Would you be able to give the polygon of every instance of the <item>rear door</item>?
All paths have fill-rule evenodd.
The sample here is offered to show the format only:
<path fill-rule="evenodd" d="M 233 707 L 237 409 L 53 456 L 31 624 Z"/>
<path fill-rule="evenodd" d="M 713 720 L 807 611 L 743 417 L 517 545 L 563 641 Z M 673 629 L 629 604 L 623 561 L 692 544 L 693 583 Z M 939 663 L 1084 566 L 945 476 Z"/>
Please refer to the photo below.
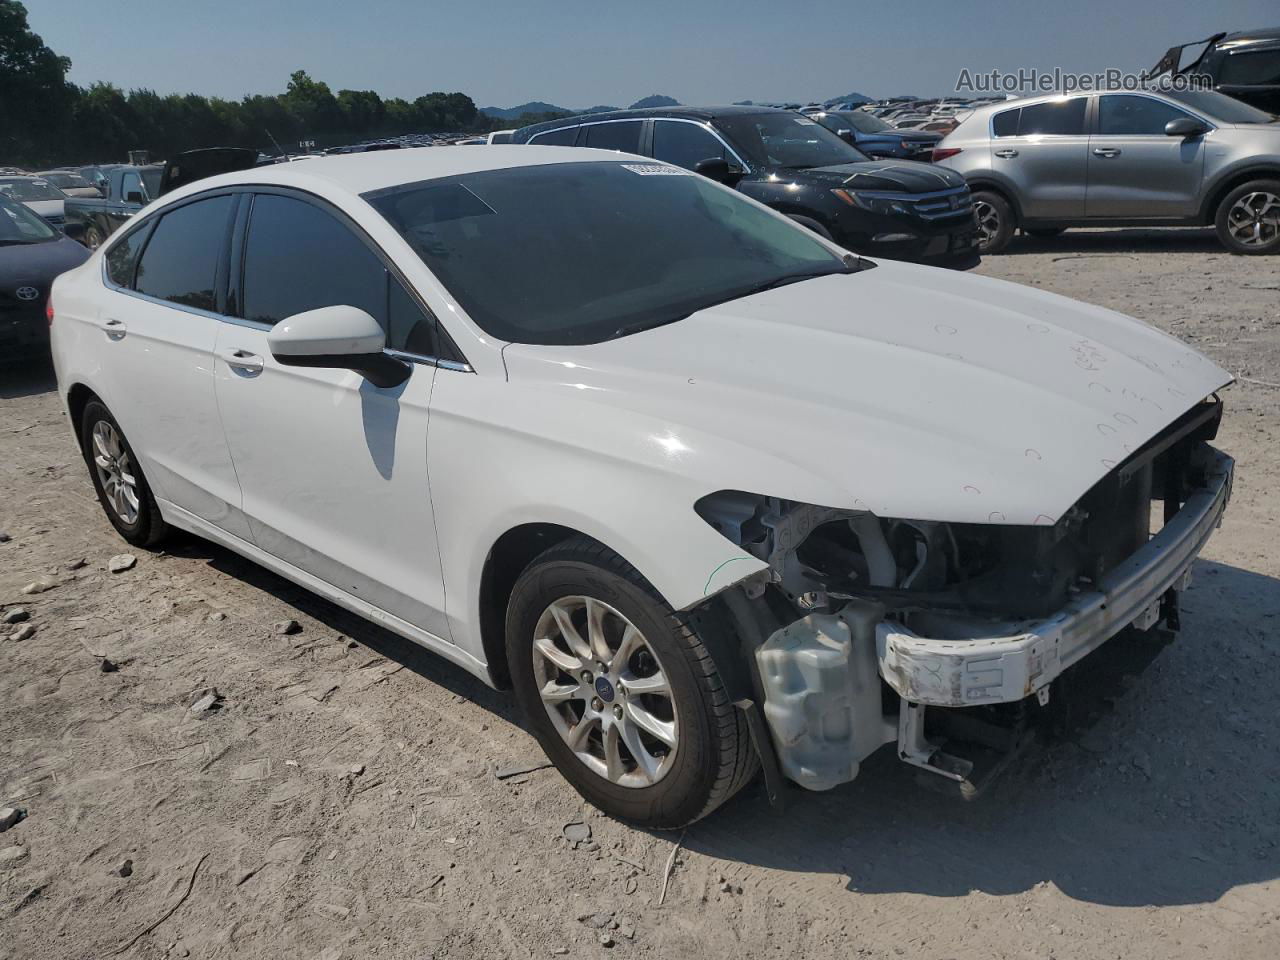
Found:
<path fill-rule="evenodd" d="M 1079 219 L 1085 214 L 1088 138 L 1086 130 L 1087 96 L 1057 98 L 997 113 L 992 117 L 991 168 L 1012 183 L 1024 217 L 1036 219 Z"/>
<path fill-rule="evenodd" d="M 1095 131 L 1090 140 L 1086 215 L 1091 218 L 1182 218 L 1198 214 L 1204 164 L 1205 140 L 1213 134 L 1191 139 L 1167 136 L 1163 130 L 1169 121 L 1182 118 L 1200 119 L 1165 101 L 1144 94 L 1103 94 L 1099 98 Z"/>
<path fill-rule="evenodd" d="M 239 320 L 221 324 L 216 350 L 216 393 L 234 465 L 244 491 L 244 508 L 254 541 L 262 550 L 441 639 L 450 637 L 444 614 L 444 589 L 427 475 L 428 407 L 436 369 L 438 324 L 360 227 L 316 197 L 289 191 L 257 192 L 242 216 L 231 260 L 242 267 L 232 271 L 229 297 Z M 266 336 L 275 323 L 301 311 L 341 304 L 362 308 L 383 323 L 389 347 L 414 363 L 409 380 L 394 388 L 377 388 L 353 371 L 279 365 L 271 355 Z"/>
<path fill-rule="evenodd" d="M 105 291 L 98 320 L 102 333 L 100 345 L 104 398 L 131 442 L 158 497 L 198 518 L 244 538 L 248 534 L 240 513 L 240 491 L 222 430 L 214 389 L 213 356 L 223 303 L 227 242 L 238 198 L 226 193 L 183 202 L 116 240 L 105 253 Z"/>

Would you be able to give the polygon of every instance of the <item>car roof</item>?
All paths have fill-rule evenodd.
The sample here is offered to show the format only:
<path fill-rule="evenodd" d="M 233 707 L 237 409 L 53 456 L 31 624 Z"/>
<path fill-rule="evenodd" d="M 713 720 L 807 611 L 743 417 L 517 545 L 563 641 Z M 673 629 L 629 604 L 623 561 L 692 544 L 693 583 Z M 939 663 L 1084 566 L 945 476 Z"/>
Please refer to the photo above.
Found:
<path fill-rule="evenodd" d="M 1244 46 L 1254 43 L 1264 43 L 1280 41 L 1280 27 L 1243 30 L 1228 34 L 1215 44 L 1215 49 L 1223 49 L 1240 46 Z"/>
<path fill-rule="evenodd" d="M 166 196 L 181 196 L 215 187 L 234 185 L 293 185 L 320 180 L 349 193 L 357 194 L 417 182 L 485 171 L 554 164 L 632 159 L 631 155 L 608 150 L 526 145 L 485 145 L 476 149 L 462 149 L 451 145 L 311 157 L 219 175 L 197 181 Z"/>
<path fill-rule="evenodd" d="M 520 128 L 515 134 L 519 137 L 527 137 L 542 131 L 604 121 L 628 119 L 667 118 L 690 119 L 705 121 L 727 116 L 755 115 L 773 113 L 793 113 L 797 111 L 765 106 L 736 104 L 717 106 L 677 106 L 630 109 L 573 115 Z"/>

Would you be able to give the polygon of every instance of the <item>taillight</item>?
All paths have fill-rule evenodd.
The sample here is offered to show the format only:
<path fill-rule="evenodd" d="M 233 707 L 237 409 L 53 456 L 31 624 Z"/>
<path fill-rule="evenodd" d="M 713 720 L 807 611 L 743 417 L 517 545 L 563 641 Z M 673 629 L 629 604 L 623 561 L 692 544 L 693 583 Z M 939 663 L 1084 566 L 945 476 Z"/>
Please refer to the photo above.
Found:
<path fill-rule="evenodd" d="M 931 153 L 931 162 L 938 162 L 956 155 L 962 152 L 962 148 L 956 147 L 934 147 Z"/>
<path fill-rule="evenodd" d="M 54 320 L 54 312 L 51 295 L 47 300 L 46 305 L 46 316 L 48 324 L 51 328 Z"/>

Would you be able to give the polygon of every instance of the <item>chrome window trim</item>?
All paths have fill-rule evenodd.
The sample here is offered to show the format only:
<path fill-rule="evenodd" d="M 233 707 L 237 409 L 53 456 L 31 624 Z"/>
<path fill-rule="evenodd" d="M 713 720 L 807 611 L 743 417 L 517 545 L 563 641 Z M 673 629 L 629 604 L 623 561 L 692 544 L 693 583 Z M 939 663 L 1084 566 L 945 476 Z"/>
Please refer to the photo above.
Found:
<path fill-rule="evenodd" d="M 734 158 L 743 169 L 745 173 L 753 173 L 752 168 L 714 127 L 710 121 L 700 121 L 689 118 L 667 117 L 653 117 L 655 125 L 659 122 L 673 122 L 691 124 L 701 127 L 712 135 Z"/>
<path fill-rule="evenodd" d="M 457 372 L 474 373 L 474 369 L 467 363 L 387 348 L 383 352 L 387 355 L 408 362 L 433 366 L 438 368 Z"/>

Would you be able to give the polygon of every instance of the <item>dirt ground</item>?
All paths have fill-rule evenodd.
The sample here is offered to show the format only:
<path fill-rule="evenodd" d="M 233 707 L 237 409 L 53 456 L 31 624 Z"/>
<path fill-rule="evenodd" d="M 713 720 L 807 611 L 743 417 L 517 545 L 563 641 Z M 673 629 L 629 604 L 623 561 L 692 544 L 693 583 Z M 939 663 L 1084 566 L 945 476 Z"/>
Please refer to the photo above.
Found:
<path fill-rule="evenodd" d="M 0 371 L 0 532 L 0 605 L 25 607 L 34 635 L 0 642 L 0 806 L 25 806 L 29 816 L 0 837 L 0 960 L 191 957 L 212 958 L 777 957 L 1087 960 L 1275 960 L 1280 954 L 1280 748 L 1276 705 L 1280 660 L 1280 259 L 1229 257 L 1206 232 L 1087 231 L 1044 242 L 1022 240 L 979 270 L 1135 314 L 1193 343 L 1247 381 L 1230 388 L 1220 444 L 1238 460 L 1234 500 L 1184 599 L 1184 633 L 1141 672 L 1125 676 L 1093 724 L 1029 754 L 983 799 L 968 805 L 919 788 L 907 766 L 878 753 L 855 782 L 826 794 L 797 793 L 783 816 L 770 811 L 758 784 L 684 835 L 641 832 L 598 815 L 550 768 L 498 779 L 496 773 L 543 760 L 506 698 L 457 669 L 214 546 L 182 537 L 157 554 L 125 548 L 99 510 L 45 368 Z M 217 688 L 221 707 L 195 714 L 189 708 L 207 688 Z M 136 567 L 110 574 L 109 557 L 132 551 Z M 591 840 L 571 844 L 562 831 L 581 820 Z M 54 587 L 26 597 L 21 588 L 44 577 Z M 290 618 L 302 629 L 280 636 L 273 625 Z M 679 840 L 664 900 L 662 878 Z"/>

